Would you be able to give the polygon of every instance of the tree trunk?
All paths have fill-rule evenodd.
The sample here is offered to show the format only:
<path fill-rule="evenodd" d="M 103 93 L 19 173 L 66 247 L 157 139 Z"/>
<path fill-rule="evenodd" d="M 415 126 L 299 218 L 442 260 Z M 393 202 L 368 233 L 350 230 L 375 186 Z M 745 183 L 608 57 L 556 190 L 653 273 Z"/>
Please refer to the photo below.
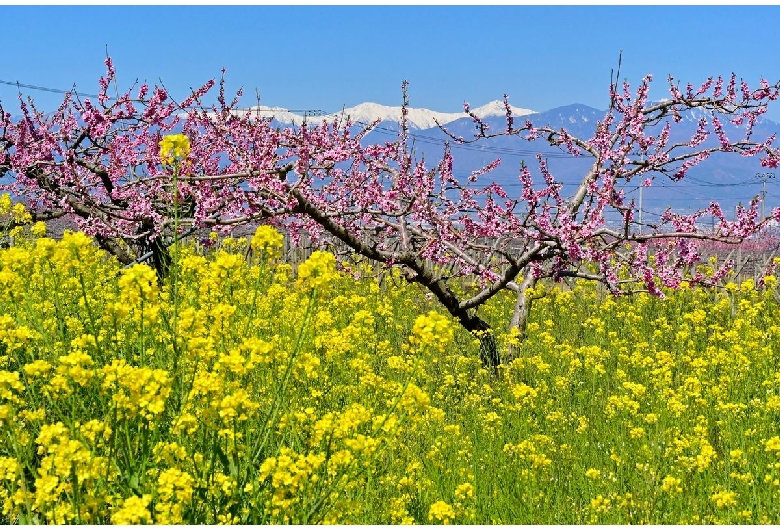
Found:
<path fill-rule="evenodd" d="M 171 257 L 169 249 L 162 240 L 162 236 L 157 236 L 151 243 L 152 263 L 157 273 L 159 285 L 162 285 L 163 281 L 167 275 L 170 267 Z"/>
<path fill-rule="evenodd" d="M 133 261 L 133 258 L 126 249 L 126 247 L 123 248 L 115 239 L 104 237 L 98 234 L 94 237 L 100 248 L 106 251 L 110 254 L 116 257 L 119 262 L 124 265 L 127 265 Z"/>
<path fill-rule="evenodd" d="M 494 373 L 498 374 L 498 367 L 501 362 L 493 330 L 489 324 L 477 316 L 474 310 L 462 307 L 459 299 L 441 279 L 434 276 L 431 270 L 427 269 L 422 261 L 418 260 L 406 265 L 410 268 L 404 270 L 407 281 L 421 284 L 433 293 L 449 312 L 452 316 L 456 318 L 464 328 L 480 340 L 480 355 L 483 366 L 487 368 L 491 368 Z"/>
<path fill-rule="evenodd" d="M 498 374 L 498 367 L 501 363 L 501 361 L 493 331 L 489 328 L 479 335 L 480 345 L 480 356 L 483 366 L 488 367 L 492 370 L 494 374 Z"/>
<path fill-rule="evenodd" d="M 493 331 L 489 324 L 475 315 L 458 315 L 459 320 L 466 330 L 472 333 L 480 342 L 480 356 L 482 363 L 485 368 L 490 368 L 494 373 L 498 373 L 498 367 L 501 361 Z"/>
<path fill-rule="evenodd" d="M 519 336 L 521 341 L 526 338 L 526 330 L 528 317 L 532 304 L 533 298 L 527 296 L 527 290 L 536 286 L 537 279 L 530 275 L 522 281 L 517 292 L 517 298 L 512 318 L 510 322 L 510 329 L 514 328 L 518 328 Z"/>
<path fill-rule="evenodd" d="M 517 328 L 518 332 L 518 337 L 521 343 L 526 339 L 526 331 L 528 318 L 533 300 L 532 297 L 527 296 L 527 289 L 535 287 L 537 280 L 533 275 L 529 274 L 530 275 L 521 282 L 517 291 L 517 298 L 510 324 L 509 329 Z M 510 345 L 509 350 L 509 356 L 514 357 L 516 350 L 515 346 Z"/>

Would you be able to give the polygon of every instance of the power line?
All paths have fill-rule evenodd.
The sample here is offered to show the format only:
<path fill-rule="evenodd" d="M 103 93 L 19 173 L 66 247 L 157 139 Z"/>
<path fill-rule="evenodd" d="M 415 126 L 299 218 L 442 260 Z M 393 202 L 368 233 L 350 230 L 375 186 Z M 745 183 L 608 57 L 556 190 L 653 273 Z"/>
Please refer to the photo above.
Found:
<path fill-rule="evenodd" d="M 514 156 L 533 156 L 540 154 L 548 158 L 560 158 L 571 159 L 576 157 L 567 153 L 559 152 L 541 151 L 517 149 L 489 146 L 477 146 L 454 143 L 452 147 L 464 150 L 499 153 Z M 416 141 L 429 144 L 442 145 L 445 140 L 429 136 L 412 133 L 408 135 Z M 387 134 L 397 135 L 397 131 L 386 127 L 377 126 L 373 130 Z M 366 126 L 371 124 L 364 122 L 355 122 L 355 123 Z"/>
<path fill-rule="evenodd" d="M 98 98 L 98 95 L 88 94 L 82 93 L 75 91 L 75 87 L 72 89 L 67 91 L 58 89 L 43 87 L 15 82 L 0 80 L 0 84 L 3 84 L 17 87 L 18 88 L 25 88 L 42 91 L 65 94 L 72 93 L 79 96 L 87 97 L 91 97 Z"/>

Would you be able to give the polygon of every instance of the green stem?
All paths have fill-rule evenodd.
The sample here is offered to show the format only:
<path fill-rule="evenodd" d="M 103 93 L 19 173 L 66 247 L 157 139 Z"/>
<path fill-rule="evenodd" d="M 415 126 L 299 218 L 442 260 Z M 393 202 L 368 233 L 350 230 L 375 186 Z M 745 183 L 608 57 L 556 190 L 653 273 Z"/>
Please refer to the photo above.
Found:
<path fill-rule="evenodd" d="M 86 310 L 89 320 L 91 329 L 90 330 L 95 342 L 95 349 L 99 357 L 103 359 L 103 352 L 98 340 L 98 335 L 96 323 L 91 307 L 89 303 L 82 271 L 79 269 L 79 280 Z M 78 253 L 77 258 L 78 260 Z"/>
<path fill-rule="evenodd" d="M 294 362 L 300 348 L 304 331 L 309 319 L 314 302 L 316 290 L 312 290 L 300 330 L 299 330 L 294 349 L 290 356 L 284 373 L 282 377 L 282 382 L 280 386 L 276 391 L 271 406 L 267 415 L 261 426 L 264 431 L 264 435 L 260 444 L 255 446 L 250 453 L 252 457 L 247 469 L 252 469 L 255 465 L 267 442 L 270 435 L 273 430 L 268 424 L 274 419 L 281 401 L 281 398 L 287 387 Z"/>

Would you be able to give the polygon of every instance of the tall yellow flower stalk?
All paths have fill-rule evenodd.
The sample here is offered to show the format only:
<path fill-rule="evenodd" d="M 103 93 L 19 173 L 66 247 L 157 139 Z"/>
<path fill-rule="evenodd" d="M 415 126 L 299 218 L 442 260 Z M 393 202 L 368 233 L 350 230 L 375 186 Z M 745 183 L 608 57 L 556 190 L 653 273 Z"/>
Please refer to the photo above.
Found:
<path fill-rule="evenodd" d="M 179 262 L 180 241 L 179 236 L 180 222 L 179 199 L 179 185 L 178 181 L 182 168 L 182 164 L 191 150 L 189 138 L 182 134 L 174 134 L 163 137 L 159 144 L 160 150 L 160 160 L 163 165 L 172 165 L 173 171 L 173 176 L 171 189 L 173 198 L 173 260 L 175 264 Z M 171 291 L 173 299 L 174 313 L 174 334 L 177 330 L 178 312 L 178 271 L 174 269 L 171 275 Z"/>

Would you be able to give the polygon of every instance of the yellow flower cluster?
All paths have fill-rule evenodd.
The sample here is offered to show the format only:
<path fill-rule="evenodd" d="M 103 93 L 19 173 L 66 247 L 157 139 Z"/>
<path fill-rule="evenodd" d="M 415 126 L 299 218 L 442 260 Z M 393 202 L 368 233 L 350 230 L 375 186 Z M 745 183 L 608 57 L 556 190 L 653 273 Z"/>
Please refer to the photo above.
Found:
<path fill-rule="evenodd" d="M 111 523 L 118 525 L 126 525 L 150 523 L 153 519 L 148 507 L 151 501 L 151 495 L 144 495 L 140 497 L 133 495 L 123 501 L 121 507 L 111 514 Z"/>
<path fill-rule="evenodd" d="M 190 152 L 190 142 L 188 136 L 181 134 L 171 134 L 163 137 L 159 144 L 160 152 L 160 159 L 163 164 L 171 164 L 175 162 L 179 162 L 185 158 Z"/>
<path fill-rule="evenodd" d="M 158 291 L 156 271 L 146 263 L 132 265 L 129 269 L 124 269 L 118 283 L 121 293 L 120 300 L 131 307 L 140 307 L 143 302 L 155 302 Z"/>
<path fill-rule="evenodd" d="M 299 284 L 305 284 L 312 288 L 318 288 L 326 286 L 337 277 L 336 264 L 335 257 L 331 253 L 320 251 L 314 251 L 310 257 L 298 267 L 298 280 Z"/>
<path fill-rule="evenodd" d="M 283 236 L 272 227 L 265 225 L 261 225 L 256 230 L 251 239 L 251 248 L 256 252 L 263 252 L 268 259 L 278 259 L 281 255 L 281 249 L 283 246 Z"/>
<path fill-rule="evenodd" d="M 435 311 L 431 311 L 426 315 L 422 315 L 416 318 L 412 331 L 410 342 L 420 347 L 430 347 L 438 351 L 443 353 L 446 347 L 452 340 L 454 332 L 452 325 L 449 320 Z"/>
<path fill-rule="evenodd" d="M 0 229 L 3 239 L 8 239 L 3 244 L 8 244 L 20 239 L 24 240 L 26 235 L 31 235 L 34 237 L 39 237 L 45 235 L 46 229 L 45 224 L 41 222 L 37 222 L 31 225 L 32 221 L 32 216 L 22 203 L 13 203 L 9 194 L 5 193 L 0 196 Z"/>
<path fill-rule="evenodd" d="M 429 510 L 428 519 L 429 521 L 440 522 L 444 524 L 449 524 L 455 516 L 455 513 L 452 506 L 443 501 L 437 501 L 430 506 Z"/>
<path fill-rule="evenodd" d="M 22 203 L 18 203 L 12 204 L 10 196 L 8 193 L 0 195 L 0 216 L 10 215 L 13 221 L 20 224 L 26 224 L 31 222 L 33 219 Z"/>
<path fill-rule="evenodd" d="M 137 367 L 130 365 L 124 360 L 115 360 L 110 364 L 102 369 L 103 376 L 101 387 L 104 392 L 109 392 L 112 396 L 113 405 L 119 419 L 127 417 L 133 418 L 139 415 L 146 421 L 152 421 L 164 411 L 166 401 L 170 393 L 171 380 L 167 371 L 160 369 L 153 370 L 147 367 Z"/>

